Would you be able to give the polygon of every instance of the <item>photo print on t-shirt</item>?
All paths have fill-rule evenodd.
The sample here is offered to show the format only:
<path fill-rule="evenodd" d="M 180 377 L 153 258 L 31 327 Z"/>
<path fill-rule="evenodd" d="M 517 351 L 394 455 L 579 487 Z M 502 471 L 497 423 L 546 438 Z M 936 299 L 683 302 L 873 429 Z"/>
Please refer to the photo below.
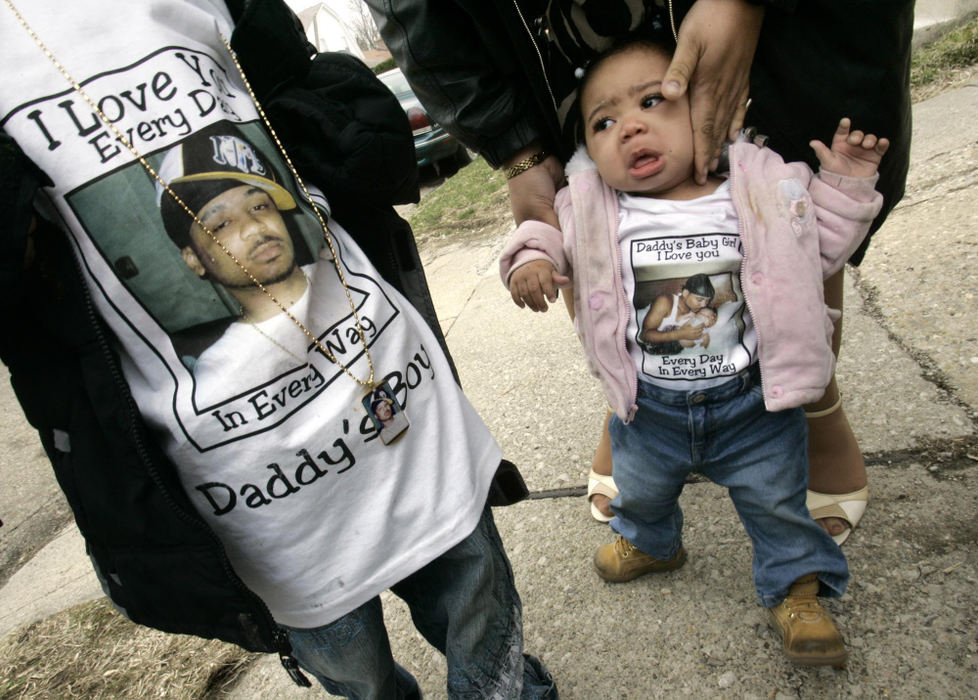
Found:
<path fill-rule="evenodd" d="M 628 340 L 642 349 L 640 371 L 658 383 L 675 382 L 677 390 L 686 381 L 715 379 L 734 375 L 750 365 L 751 357 L 745 338 L 745 322 L 746 308 L 740 282 L 741 257 L 739 236 L 727 233 L 701 234 L 632 239 L 628 261 L 635 283 L 633 307 L 638 330 L 635 337 Z"/>
<path fill-rule="evenodd" d="M 344 371 L 331 359 L 366 376 L 363 344 L 349 300 L 353 301 L 368 348 L 399 313 L 375 278 L 347 267 L 340 244 L 334 236 L 350 296 L 339 279 L 318 218 L 298 194 L 288 169 L 260 123 L 241 124 L 221 121 L 206 127 L 171 147 L 146 157 L 183 205 L 136 161 L 72 191 L 65 198 L 103 260 L 131 297 L 133 308 L 116 307 L 137 336 L 143 338 L 143 352 L 154 353 L 174 379 L 174 413 L 191 442 L 204 449 L 273 428 L 323 392 Z M 184 203 L 213 234 L 213 239 L 194 221 Z M 256 279 L 278 299 L 274 302 L 254 284 Z M 292 318 L 298 319 L 319 345 Z"/>

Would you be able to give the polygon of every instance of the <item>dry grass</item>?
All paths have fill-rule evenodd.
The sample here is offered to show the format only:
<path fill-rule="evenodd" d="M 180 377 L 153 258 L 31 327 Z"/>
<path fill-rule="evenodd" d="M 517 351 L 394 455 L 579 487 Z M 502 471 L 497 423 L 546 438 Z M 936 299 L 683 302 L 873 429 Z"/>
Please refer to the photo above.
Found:
<path fill-rule="evenodd" d="M 978 72 L 978 18 L 976 18 L 947 33 L 939 39 L 914 52 L 911 69 L 911 95 L 915 103 L 926 99 L 974 80 Z"/>
<path fill-rule="evenodd" d="M 21 627 L 0 640 L 0 700 L 41 700 L 75 698 L 90 700 L 123 700 L 159 698 L 178 700 L 199 700 L 219 698 L 256 656 L 230 644 L 181 635 L 171 635 L 135 625 L 116 612 L 105 599 L 76 606 L 40 622 Z"/>

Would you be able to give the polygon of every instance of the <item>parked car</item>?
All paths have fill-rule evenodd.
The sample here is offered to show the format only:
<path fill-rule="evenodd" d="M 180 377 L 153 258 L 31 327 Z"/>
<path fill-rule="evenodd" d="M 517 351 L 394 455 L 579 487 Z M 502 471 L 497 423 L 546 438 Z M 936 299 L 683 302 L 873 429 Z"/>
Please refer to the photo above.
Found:
<path fill-rule="evenodd" d="M 430 165 L 434 167 L 439 175 L 450 176 L 471 160 L 465 147 L 430 118 L 399 68 L 394 68 L 378 75 L 379 79 L 394 93 L 408 117 L 413 133 L 417 164 L 419 168 Z"/>

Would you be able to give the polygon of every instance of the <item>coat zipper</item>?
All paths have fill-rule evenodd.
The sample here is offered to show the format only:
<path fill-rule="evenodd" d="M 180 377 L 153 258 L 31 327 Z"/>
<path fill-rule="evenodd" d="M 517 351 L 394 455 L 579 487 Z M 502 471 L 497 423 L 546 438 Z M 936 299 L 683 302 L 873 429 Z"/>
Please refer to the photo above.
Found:
<path fill-rule="evenodd" d="M 744 218 L 738 215 L 738 233 L 743 251 L 743 257 L 741 263 L 741 287 L 744 293 L 744 303 L 751 318 L 756 338 L 758 371 L 763 395 L 766 400 L 767 390 L 764 379 L 763 366 L 761 362 L 762 346 L 761 333 L 746 290 L 745 280 L 747 279 L 748 239 L 746 235 L 746 227 Z M 739 188 L 735 186 L 735 180 L 739 180 L 738 164 L 733 157 L 733 153 L 735 144 L 731 144 L 728 152 L 730 156 L 729 161 L 729 175 L 731 195 L 737 199 L 741 199 Z M 748 210 L 744 203 L 740 202 L 739 210 L 744 211 Z"/>
<path fill-rule="evenodd" d="M 126 400 L 130 436 L 147 472 L 174 513 L 183 520 L 204 530 L 213 541 L 219 551 L 222 565 L 231 583 L 256 601 L 260 610 L 272 624 L 274 630 L 272 634 L 273 644 L 283 666 L 295 683 L 302 687 L 311 687 L 311 683 L 300 671 L 286 634 L 277 624 L 265 602 L 245 585 L 231 566 L 222 542 L 207 524 L 177 506 L 151 461 L 142 438 L 142 429 L 134 418 L 138 411 L 128 385 L 119 372 L 113 352 L 100 326 L 99 317 L 94 307 L 94 302 L 88 289 L 82 267 L 72 247 L 70 254 L 80 281 L 87 317 L 93 329 L 100 349 L 113 380 Z"/>
<path fill-rule="evenodd" d="M 519 6 L 517 0 L 513 0 L 513 6 L 528 36 L 537 56 L 543 81 L 546 86 L 555 114 L 558 114 L 558 106 L 547 73 L 544 60 L 540 49 Z"/>
<path fill-rule="evenodd" d="M 609 189 L 613 200 L 615 215 L 615 224 L 612 230 L 613 245 L 616 253 L 617 265 L 617 281 L 615 285 L 618 298 L 619 308 L 625 308 L 625 320 L 619 347 L 625 360 L 625 367 L 634 367 L 634 363 L 628 351 L 627 344 L 627 331 L 631 318 L 631 305 L 624 293 L 623 278 L 623 257 L 618 233 L 621 223 L 621 212 L 617 195 L 614 191 Z M 631 387 L 631 405 L 627 406 L 627 413 L 629 418 L 633 418 L 633 408 L 637 413 L 638 372 L 636 367 L 634 374 L 634 380 Z"/>
<path fill-rule="evenodd" d="M 675 23 L 675 18 L 673 4 L 673 0 L 668 0 L 667 4 L 671 30 L 674 38 L 675 43 L 678 45 L 678 34 Z"/>

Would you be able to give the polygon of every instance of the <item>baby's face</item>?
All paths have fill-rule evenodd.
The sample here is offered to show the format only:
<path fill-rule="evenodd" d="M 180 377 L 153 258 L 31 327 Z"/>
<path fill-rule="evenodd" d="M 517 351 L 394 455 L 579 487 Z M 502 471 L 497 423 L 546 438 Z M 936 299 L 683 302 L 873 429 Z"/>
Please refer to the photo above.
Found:
<path fill-rule="evenodd" d="M 701 195 L 693 178 L 693 142 L 688 99 L 685 95 L 678 101 L 666 101 L 661 94 L 661 83 L 671 61 L 664 55 L 646 46 L 634 46 L 603 61 L 592 73 L 581 95 L 581 105 L 587 150 L 604 181 L 617 190 L 666 199 L 690 199 Z"/>

